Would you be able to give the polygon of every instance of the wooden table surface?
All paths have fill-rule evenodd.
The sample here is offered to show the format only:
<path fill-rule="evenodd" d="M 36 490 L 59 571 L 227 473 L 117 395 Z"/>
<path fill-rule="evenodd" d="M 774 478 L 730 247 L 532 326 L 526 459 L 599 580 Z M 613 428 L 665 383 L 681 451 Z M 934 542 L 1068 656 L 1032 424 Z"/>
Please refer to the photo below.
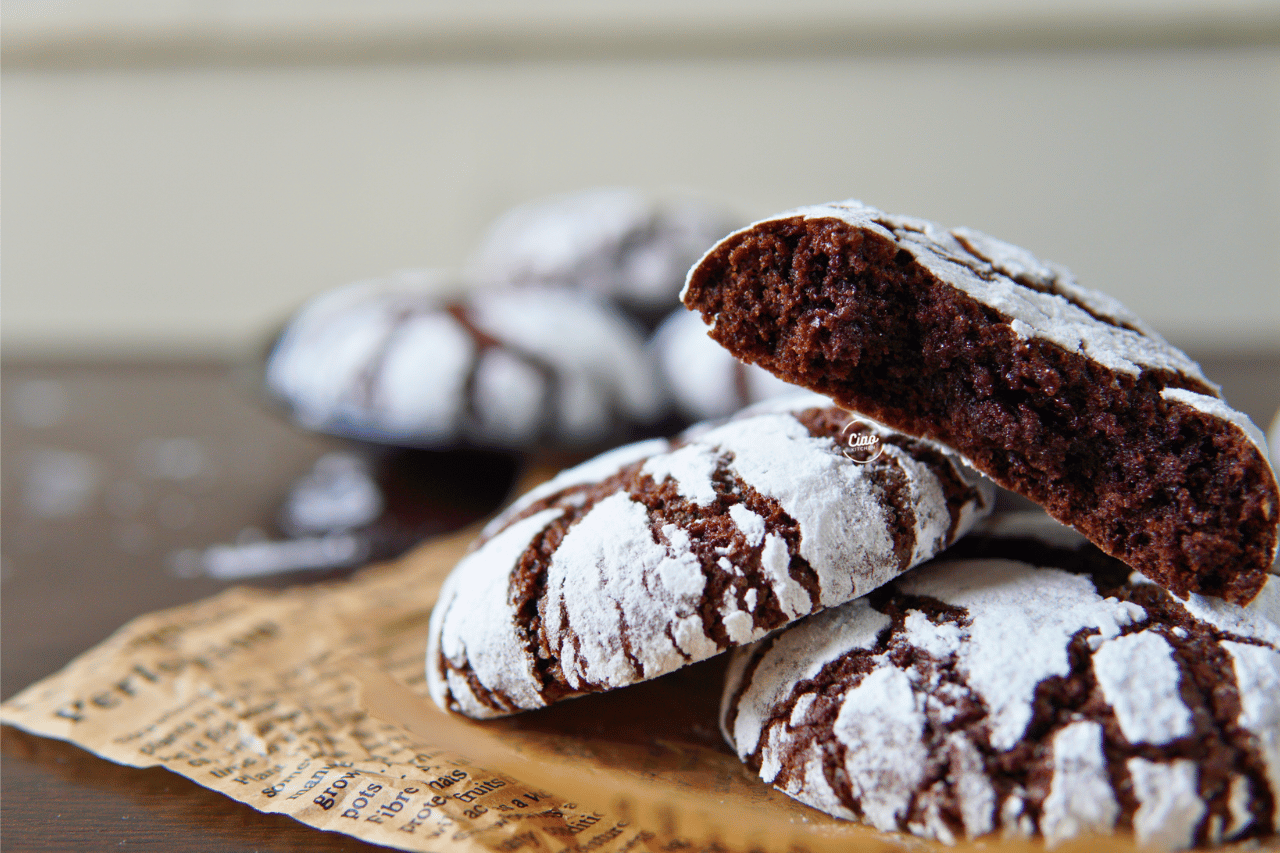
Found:
<path fill-rule="evenodd" d="M 62 666 L 136 615 L 209 596 L 230 584 L 179 571 L 185 554 L 212 545 L 272 534 L 285 491 L 320 456 L 345 445 L 292 428 L 258 398 L 253 381 L 240 370 L 216 363 L 98 363 L 9 360 L 2 369 L 2 555 L 0 567 L 0 694 L 4 699 Z M 285 817 L 263 814 L 164 770 L 123 768 L 71 746 L 4 727 L 0 768 L 0 843 L 5 851 L 129 849 L 152 851 L 335 851 L 380 849 L 345 836 L 311 829 Z M 421 530 L 443 532 L 485 515 L 501 498 L 493 470 L 479 478 L 449 465 L 421 473 Z M 1210 378 L 1222 384 L 1227 399 L 1265 429 L 1280 406 L 1280 351 L 1239 355 L 1199 356 Z M 336 572 L 283 575 L 260 583 L 276 587 L 333 576 Z"/>

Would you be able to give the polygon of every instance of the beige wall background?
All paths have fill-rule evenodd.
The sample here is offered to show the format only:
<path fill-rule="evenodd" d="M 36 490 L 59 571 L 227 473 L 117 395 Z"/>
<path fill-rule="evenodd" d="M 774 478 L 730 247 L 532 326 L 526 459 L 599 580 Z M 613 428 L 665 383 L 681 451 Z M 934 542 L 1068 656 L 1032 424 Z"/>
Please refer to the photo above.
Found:
<path fill-rule="evenodd" d="M 302 300 L 328 287 L 406 267 L 458 267 L 490 221 L 509 206 L 538 196 L 600 185 L 690 188 L 753 218 L 803 204 L 855 196 L 885 209 L 979 228 L 1074 268 L 1082 283 L 1112 293 L 1176 342 L 1199 349 L 1277 348 L 1280 340 L 1280 2 L 957 3 L 828 2 L 472 3 L 66 3 L 14 0 L 3 7 L 3 345 L 5 354 L 234 355 L 258 345 Z"/>

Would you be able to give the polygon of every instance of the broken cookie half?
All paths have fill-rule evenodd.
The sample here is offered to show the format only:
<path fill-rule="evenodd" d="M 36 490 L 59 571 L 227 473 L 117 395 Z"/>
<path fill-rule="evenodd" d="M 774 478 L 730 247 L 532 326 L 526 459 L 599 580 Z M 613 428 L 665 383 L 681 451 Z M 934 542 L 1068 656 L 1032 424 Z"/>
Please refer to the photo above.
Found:
<path fill-rule="evenodd" d="M 1259 592 L 1275 557 L 1280 500 L 1260 432 L 1244 415 L 1229 408 L 1196 364 L 1112 299 L 1079 286 L 1066 270 L 978 232 L 890 214 L 852 201 L 793 210 L 736 232 L 711 249 L 690 272 L 682 300 L 711 326 L 710 335 L 739 358 L 907 433 L 942 442 L 1001 485 L 1023 494 L 1111 554 L 1179 595 L 1197 592 L 1244 604 Z"/>

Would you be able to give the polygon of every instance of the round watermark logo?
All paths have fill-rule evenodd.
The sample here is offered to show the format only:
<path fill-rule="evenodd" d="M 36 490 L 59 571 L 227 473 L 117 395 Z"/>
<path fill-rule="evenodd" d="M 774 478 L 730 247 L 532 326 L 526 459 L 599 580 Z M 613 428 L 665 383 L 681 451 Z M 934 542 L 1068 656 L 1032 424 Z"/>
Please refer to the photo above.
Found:
<path fill-rule="evenodd" d="M 854 463 L 864 464 L 877 458 L 883 451 L 881 439 L 870 423 L 854 418 L 843 428 L 840 435 L 841 452 Z"/>

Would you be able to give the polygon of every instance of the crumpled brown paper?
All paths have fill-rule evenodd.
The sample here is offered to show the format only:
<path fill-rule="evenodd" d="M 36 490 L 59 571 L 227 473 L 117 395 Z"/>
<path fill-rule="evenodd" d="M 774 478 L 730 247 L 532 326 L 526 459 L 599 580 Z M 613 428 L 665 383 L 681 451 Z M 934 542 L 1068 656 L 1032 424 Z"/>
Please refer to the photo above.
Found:
<path fill-rule="evenodd" d="M 308 825 L 411 851 L 621 851 L 642 850 L 876 851 L 937 846 L 881 833 L 820 814 L 763 785 L 721 744 L 715 721 L 723 663 L 712 659 L 655 681 L 496 721 L 478 723 L 441 712 L 426 696 L 423 659 L 430 610 L 444 576 L 464 551 L 472 534 L 467 532 L 428 544 L 397 563 L 366 570 L 350 580 L 277 592 L 237 588 L 201 602 L 139 617 L 56 673 L 0 706 L 0 721 L 37 734 L 62 739 L 127 766 L 162 766 L 262 811 L 287 814 Z"/>

